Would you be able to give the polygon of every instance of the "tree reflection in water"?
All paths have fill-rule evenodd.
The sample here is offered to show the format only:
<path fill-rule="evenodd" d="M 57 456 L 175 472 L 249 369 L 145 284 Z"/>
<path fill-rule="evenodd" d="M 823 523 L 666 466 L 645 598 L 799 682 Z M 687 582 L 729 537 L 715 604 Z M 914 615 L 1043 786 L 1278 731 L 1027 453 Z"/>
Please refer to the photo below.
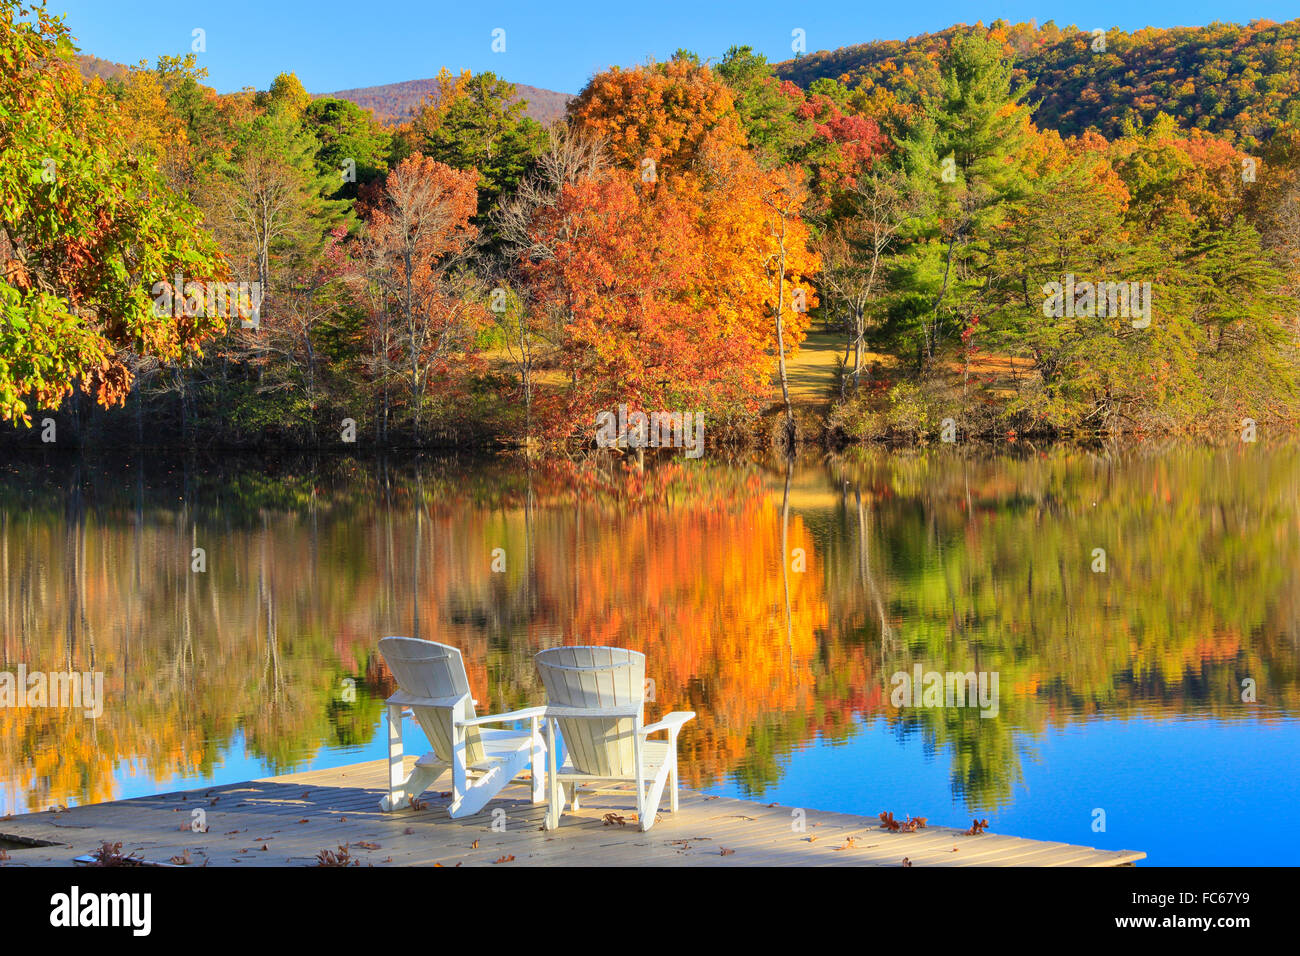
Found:
<path fill-rule="evenodd" d="M 1098 715 L 1197 715 L 1221 721 L 1294 715 L 1297 702 L 1300 465 L 1293 449 L 1167 446 L 1116 451 L 1061 448 L 1029 453 L 863 451 L 800 464 L 661 460 L 641 470 L 615 461 L 530 467 L 508 460 L 217 462 L 26 457 L 0 470 L 0 670 L 103 670 L 107 702 L 98 722 L 59 708 L 0 707 L 0 812 L 114 798 L 125 774 L 221 780 L 220 761 L 236 745 L 274 773 L 291 771 L 325 749 L 358 747 L 376 739 L 388 678 L 373 648 L 383 634 L 416 634 L 462 647 L 476 698 L 495 711 L 540 699 L 531 656 L 556 643 L 618 644 L 646 652 L 656 690 L 650 713 L 689 708 L 699 715 L 682 736 L 682 775 L 694 786 L 730 777 L 755 796 L 781 777 L 792 753 L 818 739 L 844 739 L 879 717 L 900 737 L 916 734 L 950 762 L 952 791 L 974 808 L 1006 805 L 1036 734 Z M 999 672 L 1000 715 L 982 720 L 977 709 L 890 707 L 890 676 L 921 663 L 926 670 Z M 1241 703 L 1241 679 L 1258 682 L 1259 705 Z M 192 549 L 205 549 L 207 571 L 191 571 Z M 1096 547 L 1106 549 L 1107 571 L 1091 570 Z"/>

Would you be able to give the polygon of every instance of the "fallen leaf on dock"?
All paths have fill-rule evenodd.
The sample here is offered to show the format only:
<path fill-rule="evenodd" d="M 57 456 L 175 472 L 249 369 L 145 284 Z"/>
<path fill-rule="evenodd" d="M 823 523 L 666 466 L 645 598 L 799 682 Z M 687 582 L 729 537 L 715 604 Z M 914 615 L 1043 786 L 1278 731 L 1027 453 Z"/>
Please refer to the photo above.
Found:
<path fill-rule="evenodd" d="M 896 832 L 913 832 L 918 829 L 924 829 L 927 825 L 927 818 L 923 817 L 912 818 L 908 816 L 904 821 L 897 821 L 891 812 L 882 812 L 878 815 L 881 822 L 881 828 Z"/>

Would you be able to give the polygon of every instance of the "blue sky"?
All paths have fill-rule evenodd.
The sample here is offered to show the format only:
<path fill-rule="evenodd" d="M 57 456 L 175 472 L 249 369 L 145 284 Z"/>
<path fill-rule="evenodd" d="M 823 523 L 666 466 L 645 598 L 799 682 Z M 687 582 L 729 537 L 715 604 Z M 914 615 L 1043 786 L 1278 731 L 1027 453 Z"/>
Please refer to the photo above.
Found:
<path fill-rule="evenodd" d="M 199 56 L 211 84 L 223 92 L 250 86 L 264 90 L 279 71 L 295 71 L 311 93 L 431 77 L 444 65 L 451 69 L 491 70 L 510 81 L 574 93 L 599 69 L 667 57 L 680 47 L 717 59 L 733 44 L 749 44 L 775 62 L 791 56 L 791 30 L 804 29 L 808 52 L 879 39 L 900 39 L 960 22 L 1034 19 L 1085 28 L 1202 25 L 1215 21 L 1288 20 L 1300 14 L 1295 0 L 1254 0 L 1247 7 L 1224 0 L 1156 0 L 1141 4 L 1108 0 L 1066 3 L 1022 2 L 990 3 L 872 3 L 855 0 L 819 3 L 773 2 L 715 3 L 668 0 L 582 0 L 575 2 L 448 3 L 437 0 L 384 0 L 369 5 L 352 0 L 178 2 L 174 0 L 49 0 L 50 9 L 63 13 L 83 52 L 125 64 L 190 50 L 194 28 L 206 30 L 206 51 Z M 492 31 L 505 29 L 505 52 L 492 52 Z"/>

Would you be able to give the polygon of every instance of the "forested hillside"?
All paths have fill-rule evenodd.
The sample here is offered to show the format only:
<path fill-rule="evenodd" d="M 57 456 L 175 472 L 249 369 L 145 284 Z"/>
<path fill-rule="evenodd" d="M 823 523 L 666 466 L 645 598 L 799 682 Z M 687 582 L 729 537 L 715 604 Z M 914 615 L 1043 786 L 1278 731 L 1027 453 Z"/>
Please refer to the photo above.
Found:
<path fill-rule="evenodd" d="M 1203 27 L 1147 28 L 1131 33 L 1116 29 L 1105 30 L 1104 41 L 1090 28 L 996 21 L 988 27 L 960 25 L 903 41 L 879 41 L 809 54 L 776 65 L 777 74 L 806 88 L 818 78 L 831 78 L 867 93 L 884 91 L 904 104 L 915 104 L 923 91 L 938 83 L 938 61 L 956 34 L 989 34 L 1015 62 L 1020 76 L 1034 86 L 1035 124 L 1075 136 L 1093 127 L 1107 137 L 1122 134 L 1126 122 L 1149 123 L 1162 111 L 1184 127 L 1234 135 L 1245 148 L 1255 148 L 1283 122 L 1300 117 L 1300 19 L 1280 24 L 1260 19 L 1247 25 L 1218 23 Z"/>
<path fill-rule="evenodd" d="M 361 88 L 334 91 L 326 96 L 349 101 L 373 112 L 378 120 L 385 123 L 394 123 L 406 120 L 412 112 L 418 109 L 422 100 L 437 88 L 437 77 Z M 572 95 L 516 83 L 515 100 L 525 103 L 525 115 L 545 125 L 562 118 Z"/>
<path fill-rule="evenodd" d="M 86 77 L 64 23 L 44 11 L 0 3 L 0 249 L 0 415 L 29 443 L 64 438 L 285 446 L 504 443 L 564 456 L 597 447 L 600 415 L 621 408 L 708 422 L 710 441 L 928 440 L 932 437 L 1207 432 L 1221 436 L 1294 426 L 1300 415 L 1300 126 L 1281 121 L 1294 103 L 1293 27 L 1212 28 L 1188 69 L 1205 73 L 1230 34 L 1241 38 L 1231 78 L 1199 88 L 1197 104 L 1228 104 L 1203 116 L 1170 91 L 1199 81 L 1141 65 L 1134 50 L 1193 49 L 1175 30 L 1109 36 L 1104 54 L 1053 28 L 959 29 L 897 50 L 846 83 L 821 75 L 802 88 L 780 75 L 816 69 L 814 56 L 778 71 L 750 47 L 734 46 L 716 63 L 682 49 L 668 61 L 599 71 L 549 129 L 526 114 L 518 88 L 493 74 L 441 71 L 409 119 L 391 126 L 347 99 L 310 96 L 288 65 L 261 90 L 216 93 L 195 56 L 163 57 L 106 80 Z M 1116 89 L 1166 91 L 1171 112 L 1135 92 L 1138 116 L 1083 96 L 1099 64 L 1115 62 Z M 800 375 L 799 351 L 811 332 L 828 361 L 817 384 Z M 1074 48 L 1077 85 L 1033 77 L 1049 61 L 1064 73 Z M 1077 129 L 1094 114 L 1106 132 Z"/>

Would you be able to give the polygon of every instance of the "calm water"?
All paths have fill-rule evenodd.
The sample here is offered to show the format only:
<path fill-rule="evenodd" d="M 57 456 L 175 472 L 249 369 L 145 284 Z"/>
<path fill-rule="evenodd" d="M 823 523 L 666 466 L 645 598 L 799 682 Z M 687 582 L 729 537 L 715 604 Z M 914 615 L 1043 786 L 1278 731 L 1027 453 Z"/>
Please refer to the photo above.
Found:
<path fill-rule="evenodd" d="M 23 457 L 0 464 L 0 671 L 102 671 L 106 702 L 98 719 L 57 707 L 0 706 L 0 815 L 378 758 L 384 753 L 380 703 L 392 685 L 374 650 L 378 636 L 409 633 L 461 646 L 481 709 L 505 710 L 542 699 L 531 656 L 554 643 L 620 644 L 646 652 L 656 698 L 648 716 L 686 707 L 699 713 L 683 735 L 682 776 L 694 787 L 782 804 L 875 815 L 883 809 L 965 827 L 974 816 L 1015 835 L 1148 851 L 1150 863 L 1300 863 L 1300 452 L 1258 445 L 1216 449 L 1176 446 L 1107 450 L 1005 448 L 1004 452 L 868 452 L 786 466 L 760 461 L 668 463 L 639 474 L 619 468 L 527 470 L 503 460 L 280 463 Z M 978 708 L 894 706 L 891 679 L 921 671 L 998 674 L 997 717 L 981 718 Z M 207 570 L 192 571 L 194 548 L 202 548 Z"/>

